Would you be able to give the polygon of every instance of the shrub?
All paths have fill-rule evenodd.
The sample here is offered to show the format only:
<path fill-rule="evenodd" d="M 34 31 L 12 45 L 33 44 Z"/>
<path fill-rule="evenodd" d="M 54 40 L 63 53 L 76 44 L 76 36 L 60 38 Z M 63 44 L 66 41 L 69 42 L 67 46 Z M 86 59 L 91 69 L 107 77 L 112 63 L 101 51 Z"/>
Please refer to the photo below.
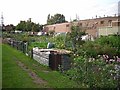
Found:
<path fill-rule="evenodd" d="M 34 42 L 32 43 L 34 47 L 45 48 L 47 47 L 47 42 L 41 42 L 43 43 L 38 42 Z"/>
<path fill-rule="evenodd" d="M 107 54 L 107 55 L 112 57 L 115 56 L 120 56 L 120 37 L 116 36 L 105 36 L 101 37 L 97 39 L 93 42 L 94 41 L 89 41 L 83 44 L 82 47 L 78 48 L 79 50 L 78 51 L 80 52 L 78 52 L 81 56 L 83 51 L 84 52 L 86 53 L 83 53 L 89 57 L 94 57 L 95 58 L 99 55 Z"/>
<path fill-rule="evenodd" d="M 67 74 L 70 78 L 71 79 L 75 80 L 78 84 L 86 87 L 90 87 L 94 88 L 96 87 L 109 88 L 113 88 L 117 87 L 118 83 L 118 81 L 119 80 L 115 79 L 114 78 L 116 74 L 115 71 L 116 73 L 115 67 L 114 69 L 115 65 L 116 64 L 107 64 L 102 60 L 99 59 L 95 60 L 91 60 L 91 61 L 86 58 L 82 56 L 80 56 L 76 58 L 75 57 L 74 62 L 72 67 L 68 72 L 67 70 Z M 114 75 L 114 76 L 111 75 L 115 74 Z"/>
<path fill-rule="evenodd" d="M 61 35 L 60 35 L 58 36 L 57 36 L 53 38 L 55 40 L 53 41 L 55 44 L 55 48 L 64 49 L 65 49 L 65 36 Z"/>

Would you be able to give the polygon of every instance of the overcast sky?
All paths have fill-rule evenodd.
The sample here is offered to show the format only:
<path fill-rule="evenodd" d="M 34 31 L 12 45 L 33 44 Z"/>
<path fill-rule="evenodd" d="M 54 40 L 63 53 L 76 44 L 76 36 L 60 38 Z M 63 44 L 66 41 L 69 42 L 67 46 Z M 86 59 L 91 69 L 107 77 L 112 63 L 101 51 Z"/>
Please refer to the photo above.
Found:
<path fill-rule="evenodd" d="M 0 0 L 0 13 L 4 12 L 3 13 L 4 19 L 4 24 L 12 24 L 17 25 L 20 21 L 21 20 L 28 20 L 28 18 L 32 18 L 32 21 L 36 23 L 43 24 L 45 24 L 47 19 L 48 14 L 55 15 L 53 14 L 59 13 L 63 14 L 66 18 L 67 21 L 70 21 L 70 17 L 72 19 L 76 19 L 76 13 L 78 17 L 79 15 L 79 19 L 91 19 L 93 17 L 95 18 L 96 14 L 98 16 L 110 15 L 109 16 L 116 14 L 114 13 L 118 14 L 118 1 L 120 1 L 120 0 Z"/>

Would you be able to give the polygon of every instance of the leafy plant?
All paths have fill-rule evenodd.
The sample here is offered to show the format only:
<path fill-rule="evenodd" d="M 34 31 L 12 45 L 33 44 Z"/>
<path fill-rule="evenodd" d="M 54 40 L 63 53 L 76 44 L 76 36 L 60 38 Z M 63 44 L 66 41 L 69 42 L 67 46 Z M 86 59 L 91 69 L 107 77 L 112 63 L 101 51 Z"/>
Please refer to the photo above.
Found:
<path fill-rule="evenodd" d="M 74 80 L 80 85 L 82 85 L 86 87 L 93 87 L 91 88 L 95 87 L 93 88 L 98 87 L 102 87 L 102 88 L 104 87 L 113 88 L 117 87 L 118 80 L 116 79 L 114 79 L 113 72 L 117 72 L 116 71 L 115 68 L 115 64 L 106 64 L 103 60 L 99 59 L 95 60 L 90 60 L 85 57 L 81 56 L 77 56 L 79 57 L 74 58 L 74 62 L 72 67 L 71 70 L 67 71 L 67 75 L 68 75 L 70 79 Z M 111 70 L 112 72 L 110 72 Z"/>

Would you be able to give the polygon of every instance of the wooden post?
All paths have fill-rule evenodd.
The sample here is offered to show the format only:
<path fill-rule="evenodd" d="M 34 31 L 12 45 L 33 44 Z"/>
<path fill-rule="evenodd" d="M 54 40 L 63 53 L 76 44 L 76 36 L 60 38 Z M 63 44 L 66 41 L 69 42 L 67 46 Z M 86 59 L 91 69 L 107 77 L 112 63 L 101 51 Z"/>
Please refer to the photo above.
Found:
<path fill-rule="evenodd" d="M 31 49 L 31 58 L 33 58 L 33 49 Z"/>

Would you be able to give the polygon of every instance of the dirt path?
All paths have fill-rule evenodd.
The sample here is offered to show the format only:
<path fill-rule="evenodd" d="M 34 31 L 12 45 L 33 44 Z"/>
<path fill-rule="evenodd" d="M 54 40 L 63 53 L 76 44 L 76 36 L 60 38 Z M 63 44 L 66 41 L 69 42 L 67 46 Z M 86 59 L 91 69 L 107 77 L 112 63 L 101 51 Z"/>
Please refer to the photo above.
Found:
<path fill-rule="evenodd" d="M 39 77 L 38 77 L 36 73 L 31 70 L 21 62 L 17 60 L 16 62 L 18 66 L 20 66 L 23 70 L 27 72 L 30 77 L 32 78 L 34 83 L 39 84 L 41 84 L 44 85 L 48 83 L 42 79 Z"/>

